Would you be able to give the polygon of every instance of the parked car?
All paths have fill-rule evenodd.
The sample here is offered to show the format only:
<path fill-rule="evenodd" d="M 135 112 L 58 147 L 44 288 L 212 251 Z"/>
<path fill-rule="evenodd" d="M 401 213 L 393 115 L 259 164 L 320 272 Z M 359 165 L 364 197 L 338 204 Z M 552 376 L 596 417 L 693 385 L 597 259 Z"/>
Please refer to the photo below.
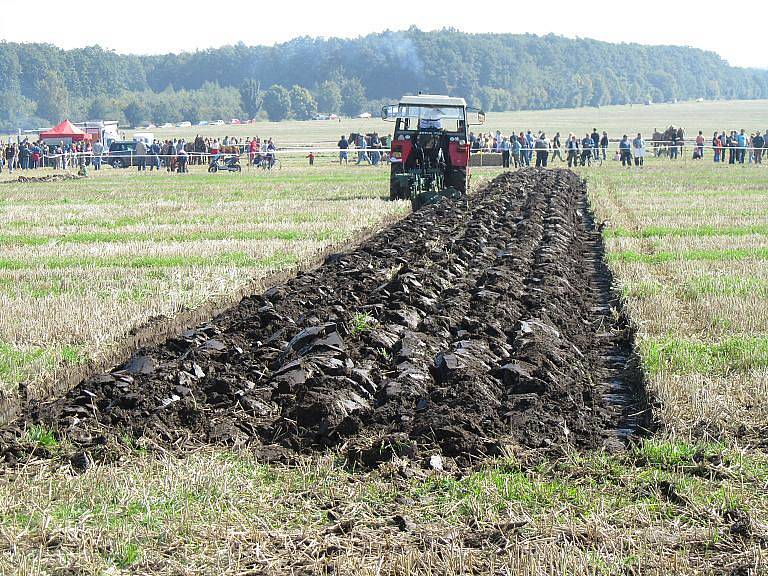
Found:
<path fill-rule="evenodd" d="M 200 121 L 196 124 L 199 126 L 204 126 L 208 125 L 208 121 L 206 121 L 202 120 L 204 121 Z"/>
<path fill-rule="evenodd" d="M 188 121 L 184 121 L 177 124 L 178 129 L 179 128 L 190 127 L 192 126 L 192 123 Z"/>
<path fill-rule="evenodd" d="M 211 123 L 214 125 L 218 125 L 216 126 L 223 125 L 226 123 L 222 120 L 217 120 Z"/>
<path fill-rule="evenodd" d="M 174 127 L 172 123 L 165 123 L 160 126 L 162 128 L 172 128 Z"/>
<path fill-rule="evenodd" d="M 112 141 L 103 160 L 114 168 L 126 168 L 136 164 L 135 157 L 137 141 Z"/>
<path fill-rule="evenodd" d="M 230 124 L 233 125 L 237 125 L 241 124 L 241 122 L 240 120 L 235 118 L 236 119 L 231 119 Z"/>

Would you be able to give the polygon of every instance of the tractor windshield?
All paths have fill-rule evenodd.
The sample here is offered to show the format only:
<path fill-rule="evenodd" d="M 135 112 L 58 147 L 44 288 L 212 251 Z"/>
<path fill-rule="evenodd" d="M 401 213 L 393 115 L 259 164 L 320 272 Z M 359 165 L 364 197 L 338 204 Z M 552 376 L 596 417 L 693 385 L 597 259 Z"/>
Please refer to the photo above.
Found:
<path fill-rule="evenodd" d="M 419 130 L 430 129 L 444 130 L 448 132 L 457 132 L 464 124 L 465 115 L 462 107 L 447 107 L 403 105 L 398 106 L 397 116 L 401 122 L 401 128 L 405 130 L 421 129 Z"/>
<path fill-rule="evenodd" d="M 400 105 L 397 112 L 398 117 L 405 118 L 435 120 L 449 119 L 456 120 L 464 120 L 464 112 L 462 108 L 458 107 L 433 107 L 405 105 Z"/>

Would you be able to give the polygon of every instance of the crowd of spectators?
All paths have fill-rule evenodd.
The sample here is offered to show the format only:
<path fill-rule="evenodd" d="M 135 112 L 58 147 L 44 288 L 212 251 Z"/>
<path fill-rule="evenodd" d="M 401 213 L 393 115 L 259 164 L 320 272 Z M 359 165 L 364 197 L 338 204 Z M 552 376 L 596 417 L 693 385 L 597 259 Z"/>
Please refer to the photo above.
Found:
<path fill-rule="evenodd" d="M 0 142 L 0 172 L 6 170 L 11 173 L 15 170 L 31 170 L 45 167 L 59 169 L 76 168 L 79 164 L 79 157 L 84 154 L 90 156 L 93 152 L 94 145 L 86 141 L 69 143 L 61 142 L 57 144 L 25 140 L 20 143 L 6 143 Z"/>
<path fill-rule="evenodd" d="M 386 160 L 387 156 L 384 150 L 387 142 L 386 137 L 382 138 L 376 133 L 369 134 L 352 134 L 348 137 L 342 134 L 337 144 L 339 151 L 339 164 L 348 164 L 348 159 L 349 149 L 354 146 L 357 152 L 357 159 L 356 164 L 360 164 L 364 162 L 369 165 L 377 166 Z"/>
<path fill-rule="evenodd" d="M 546 168 L 550 161 L 558 160 L 567 163 L 569 167 L 590 165 L 597 160 L 601 162 L 609 159 L 619 162 L 626 167 L 642 167 L 648 151 L 656 157 L 665 156 L 674 159 L 682 157 L 685 144 L 682 129 L 673 129 L 673 138 L 669 139 L 656 131 L 649 144 L 639 132 L 633 138 L 625 134 L 619 139 L 611 140 L 606 131 L 599 132 L 595 127 L 592 132 L 581 137 L 571 132 L 564 140 L 558 131 L 550 140 L 544 132 L 534 133 L 530 130 L 504 135 L 500 131 L 476 134 L 469 133 L 472 152 L 501 153 L 503 167 L 523 167 L 533 165 Z M 704 136 L 700 130 L 694 141 L 692 158 L 697 161 L 705 157 L 705 149 L 710 148 L 715 162 L 761 164 L 764 156 L 768 155 L 768 129 L 763 136 L 759 130 L 748 135 L 744 129 L 737 131 L 715 133 L 709 146 L 705 142 Z M 608 150 L 614 142 L 617 146 L 612 153 Z"/>
<path fill-rule="evenodd" d="M 762 164 L 763 157 L 768 154 L 768 128 L 763 135 L 758 131 L 748 134 L 742 128 L 739 132 L 735 131 L 725 132 L 727 131 L 714 132 L 711 143 L 713 154 L 713 161 L 717 163 L 740 164 L 749 163 Z M 703 156 L 705 138 L 700 130 L 696 140 L 696 148 L 698 152 L 693 155 L 700 160 Z"/>
<path fill-rule="evenodd" d="M 642 167 L 647 151 L 655 156 L 682 157 L 685 143 L 682 130 L 671 127 L 664 134 L 655 131 L 648 144 L 639 132 L 633 138 L 626 135 L 611 141 L 606 131 L 595 130 L 580 137 L 573 133 L 562 139 L 559 131 L 550 138 L 543 132 L 534 133 L 530 130 L 504 135 L 500 131 L 468 135 L 472 153 L 500 153 L 503 167 L 548 166 L 550 162 L 558 160 L 570 167 L 591 165 L 596 161 L 614 160 L 627 167 Z M 186 172 L 189 164 L 206 164 L 226 154 L 246 156 L 249 165 L 259 165 L 266 161 L 270 166 L 275 161 L 276 145 L 272 138 L 263 140 L 257 136 L 243 139 L 234 137 L 204 138 L 199 135 L 190 143 L 182 139 L 155 140 L 151 143 L 137 142 L 131 163 L 140 171 L 165 169 L 169 171 Z M 98 170 L 107 158 L 105 147 L 99 142 L 51 142 L 25 140 L 20 143 L 0 143 L 0 171 L 31 170 L 45 167 L 59 169 L 77 168 L 84 162 Z M 701 160 L 710 149 L 714 162 L 731 164 L 762 163 L 762 158 L 768 154 L 768 130 L 749 133 L 743 129 L 715 132 L 708 143 L 700 130 L 693 142 L 693 160 Z M 387 161 L 387 138 L 374 134 L 342 135 L 338 143 L 340 163 L 348 163 L 351 147 L 357 155 L 356 163 L 378 165 Z M 314 164 L 315 154 L 306 157 Z M 615 151 L 609 152 L 612 143 L 616 144 Z"/>

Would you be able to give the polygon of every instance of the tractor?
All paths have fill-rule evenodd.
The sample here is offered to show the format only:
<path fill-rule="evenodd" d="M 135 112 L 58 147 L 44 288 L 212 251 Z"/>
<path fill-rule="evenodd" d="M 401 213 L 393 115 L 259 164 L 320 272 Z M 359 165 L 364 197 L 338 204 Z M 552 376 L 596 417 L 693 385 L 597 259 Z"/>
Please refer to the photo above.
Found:
<path fill-rule="evenodd" d="M 469 160 L 471 144 L 468 137 L 468 126 L 483 124 L 485 115 L 481 110 L 468 108 L 464 99 L 440 95 L 404 96 L 397 105 L 383 106 L 382 119 L 396 122 L 390 150 L 391 173 L 390 178 L 390 200 L 410 199 L 414 211 L 443 197 L 459 199 L 466 195 L 469 178 Z M 472 114 L 473 122 L 469 121 L 468 114 Z"/>

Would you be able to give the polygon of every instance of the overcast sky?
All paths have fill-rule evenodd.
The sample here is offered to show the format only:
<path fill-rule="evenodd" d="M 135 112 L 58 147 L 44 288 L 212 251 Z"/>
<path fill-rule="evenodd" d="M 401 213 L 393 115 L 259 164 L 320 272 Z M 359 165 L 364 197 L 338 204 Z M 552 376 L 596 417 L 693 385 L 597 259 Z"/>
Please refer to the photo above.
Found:
<path fill-rule="evenodd" d="M 747 0 L 719 2 L 714 10 L 708 2 L 672 1 L 539 0 L 465 3 L 432 0 L 375 2 L 355 1 L 345 2 L 256 0 L 245 2 L 172 2 L 138 0 L 74 3 L 46 0 L 28 3 L 11 0 L 0 0 L 0 40 L 23 42 L 48 42 L 66 48 L 96 44 L 123 53 L 158 53 L 192 51 L 241 41 L 248 45 L 269 45 L 303 35 L 353 37 L 387 29 L 400 30 L 415 25 L 424 30 L 454 27 L 467 32 L 554 33 L 570 37 L 584 37 L 615 42 L 685 45 L 715 51 L 733 65 L 768 68 L 768 3 L 764 0 Z"/>

